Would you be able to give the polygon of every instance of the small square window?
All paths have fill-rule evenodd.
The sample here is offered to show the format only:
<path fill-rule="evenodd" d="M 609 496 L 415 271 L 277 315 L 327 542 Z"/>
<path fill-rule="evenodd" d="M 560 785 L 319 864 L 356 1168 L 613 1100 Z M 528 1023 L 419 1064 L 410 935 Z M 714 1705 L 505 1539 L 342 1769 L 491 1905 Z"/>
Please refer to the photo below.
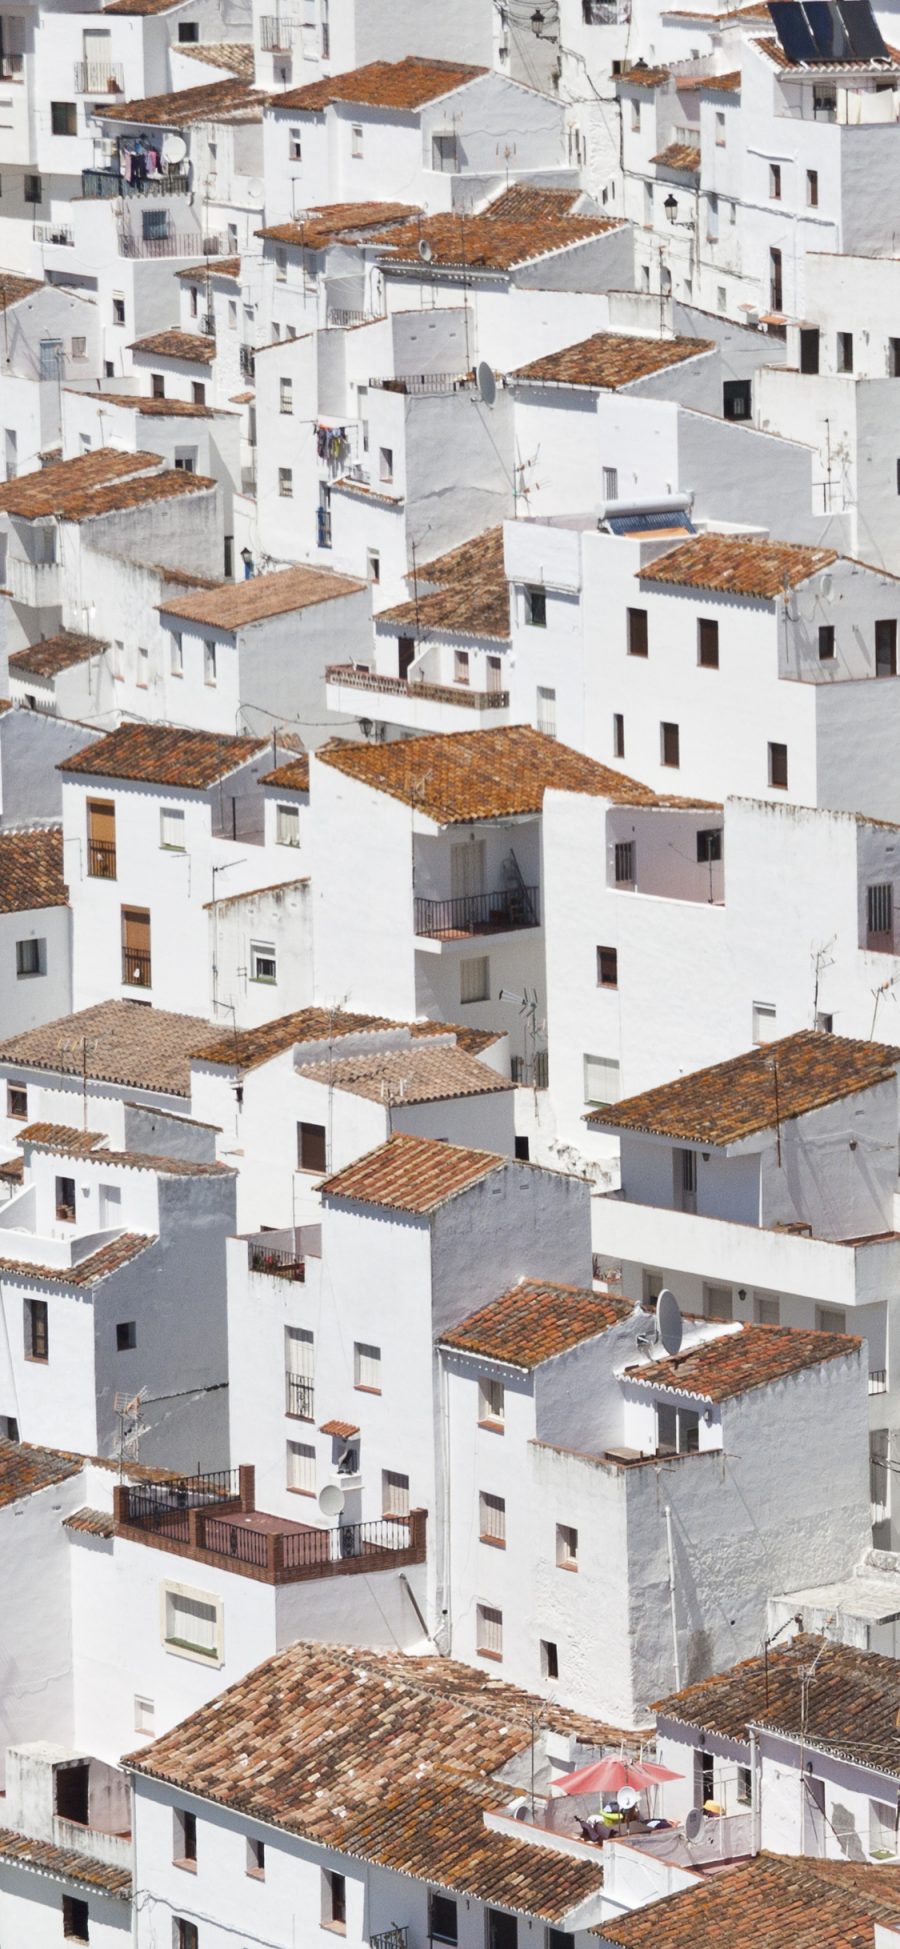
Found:
<path fill-rule="evenodd" d="M 351 154 L 354 159 L 361 159 L 363 155 L 363 126 L 358 124 L 353 124 L 351 132 Z"/>
<path fill-rule="evenodd" d="M 718 669 L 719 665 L 719 626 L 716 620 L 700 618 L 698 622 L 698 662 L 700 667 Z"/>
<path fill-rule="evenodd" d="M 547 619 L 546 592 L 543 588 L 530 588 L 525 588 L 525 620 L 529 626 L 537 628 L 545 628 Z"/>
<path fill-rule="evenodd" d="M 248 1836 L 247 1843 L 246 1870 L 247 1874 L 257 1879 L 265 1879 L 265 1842 Z"/>
<path fill-rule="evenodd" d="M 82 361 L 86 359 L 87 355 L 87 339 L 83 336 L 76 336 L 71 339 L 71 356 L 74 361 Z"/>
<path fill-rule="evenodd" d="M 127 1321 L 116 1323 L 116 1347 L 118 1352 L 136 1349 L 136 1321 Z"/>
<path fill-rule="evenodd" d="M 278 486 L 280 498 L 293 498 L 293 476 L 292 469 L 287 467 L 278 467 Z"/>
<path fill-rule="evenodd" d="M 28 1099 L 26 1086 L 7 1083 L 7 1116 L 19 1120 L 27 1120 L 28 1114 Z"/>
<path fill-rule="evenodd" d="M 696 851 L 697 863 L 708 864 L 720 861 L 722 857 L 722 828 L 717 828 L 698 830 L 696 836 Z"/>
<path fill-rule="evenodd" d="M 276 952 L 273 943 L 251 943 L 250 956 L 250 979 L 256 982 L 273 983 L 277 982 L 277 971 Z"/>
<path fill-rule="evenodd" d="M 505 1422 L 505 1392 L 503 1382 L 489 1377 L 482 1377 L 479 1383 L 479 1425 L 502 1430 Z"/>
<path fill-rule="evenodd" d="M 479 1656 L 501 1662 L 503 1653 L 503 1615 L 501 1610 L 485 1604 L 478 1604 L 476 1614 L 476 1649 Z"/>
<path fill-rule="evenodd" d="M 480 1540 L 496 1548 L 506 1548 L 506 1504 L 504 1498 L 488 1492 L 479 1492 L 479 1530 Z"/>
<path fill-rule="evenodd" d="M 185 814 L 182 808 L 163 807 L 160 811 L 160 845 L 163 849 L 183 852 L 185 848 Z"/>
<path fill-rule="evenodd" d="M 556 1524 L 556 1566 L 572 1571 L 578 1569 L 578 1532 L 576 1528 L 562 1524 Z"/>
<path fill-rule="evenodd" d="M 596 971 L 597 985 L 602 987 L 613 988 L 618 987 L 617 948 L 598 946 L 596 950 Z"/>
<path fill-rule="evenodd" d="M 381 1394 L 381 1348 L 372 1344 L 356 1342 L 354 1346 L 354 1385 L 356 1389 Z"/>
<path fill-rule="evenodd" d="M 648 614 L 646 610 L 628 607 L 627 612 L 627 638 L 628 654 L 633 656 L 648 657 Z"/>
<path fill-rule="evenodd" d="M 754 1003 L 752 1011 L 752 1041 L 758 1045 L 774 1040 L 776 1036 L 776 1026 L 777 1012 L 775 1004 L 766 1004 Z"/>
<path fill-rule="evenodd" d="M 780 1301 L 779 1297 L 758 1293 L 754 1293 L 754 1308 L 755 1320 L 759 1324 L 776 1326 L 780 1324 Z"/>
<path fill-rule="evenodd" d="M 89 1942 L 89 1907 L 87 1901 L 70 1896 L 64 1896 L 62 1901 L 63 1929 L 64 1938 L 84 1943 Z"/>
<path fill-rule="evenodd" d="M 152 1736 L 155 1731 L 155 1702 L 145 1695 L 135 1695 L 134 1702 L 134 1728 L 136 1732 Z"/>
<path fill-rule="evenodd" d="M 455 1899 L 435 1892 L 429 1892 L 429 1936 L 432 1942 L 436 1941 L 455 1946 L 458 1942 L 458 1926 L 457 1903 Z"/>
<path fill-rule="evenodd" d="M 163 1635 L 167 1647 L 190 1657 L 221 1664 L 222 1614 L 221 1601 L 187 1589 L 179 1585 L 163 1587 Z"/>
<path fill-rule="evenodd" d="M 590 1055 L 585 1055 L 583 1059 L 584 1081 L 584 1101 L 597 1107 L 619 1102 L 621 1096 L 620 1067 L 618 1060 Z"/>
<path fill-rule="evenodd" d="M 24 939 L 16 942 L 16 971 L 18 980 L 42 975 L 46 970 L 46 941 L 44 937 Z"/>
<path fill-rule="evenodd" d="M 820 625 L 818 631 L 818 655 L 820 661 L 833 660 L 835 656 L 835 625 Z"/>
<path fill-rule="evenodd" d="M 298 1145 L 297 1149 L 298 1169 L 323 1175 L 327 1169 L 327 1141 L 325 1125 L 301 1120 L 297 1126 Z"/>
<path fill-rule="evenodd" d="M 679 726 L 673 723 L 663 722 L 660 727 L 661 741 L 661 762 L 663 766 L 670 768 L 680 768 L 680 743 Z"/>
<path fill-rule="evenodd" d="M 488 956 L 480 956 L 460 960 L 460 1003 L 463 1005 L 488 1001 L 490 997 L 490 960 Z"/>
<path fill-rule="evenodd" d="M 768 747 L 768 780 L 770 787 L 778 789 L 788 789 L 788 748 L 784 743 L 770 743 Z"/>
<path fill-rule="evenodd" d="M 300 844 L 300 811 L 298 805 L 279 803 L 276 808 L 276 844 L 298 848 Z"/>
<path fill-rule="evenodd" d="M 314 1445 L 289 1440 L 286 1445 L 287 1467 L 287 1489 L 313 1497 L 316 1492 L 316 1450 Z"/>
<path fill-rule="evenodd" d="M 410 1500 L 409 1475 L 385 1469 L 382 1472 L 382 1513 L 384 1518 L 406 1519 L 409 1515 Z"/>
<path fill-rule="evenodd" d="M 197 22 L 180 22 L 178 29 L 178 39 L 180 43 L 195 44 L 199 42 L 199 26 Z"/>
<path fill-rule="evenodd" d="M 625 732 L 624 715 L 620 713 L 613 713 L 613 756 L 620 759 L 625 757 Z M 898 462 L 898 473 L 900 473 L 900 462 Z"/>

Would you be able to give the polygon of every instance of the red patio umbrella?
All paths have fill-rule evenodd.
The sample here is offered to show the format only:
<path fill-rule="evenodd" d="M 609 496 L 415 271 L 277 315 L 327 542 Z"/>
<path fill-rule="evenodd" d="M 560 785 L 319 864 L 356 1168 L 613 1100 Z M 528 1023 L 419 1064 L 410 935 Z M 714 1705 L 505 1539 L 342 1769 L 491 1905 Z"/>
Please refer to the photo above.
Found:
<path fill-rule="evenodd" d="M 659 1764 L 644 1760 L 634 1761 L 614 1756 L 610 1756 L 552 1780 L 551 1785 L 564 1794 L 613 1793 L 626 1786 L 641 1791 L 660 1783 L 685 1777 Z"/>

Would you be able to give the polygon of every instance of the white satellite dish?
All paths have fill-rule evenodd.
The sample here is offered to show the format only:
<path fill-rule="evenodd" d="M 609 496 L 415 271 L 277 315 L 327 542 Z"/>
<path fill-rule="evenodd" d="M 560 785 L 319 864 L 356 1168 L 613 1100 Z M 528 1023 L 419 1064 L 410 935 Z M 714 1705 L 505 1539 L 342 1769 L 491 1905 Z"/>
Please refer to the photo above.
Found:
<path fill-rule="evenodd" d="M 618 1790 L 616 1797 L 617 1807 L 622 1811 L 629 1811 L 637 1807 L 639 1799 L 639 1793 L 632 1787 L 624 1786 Z"/>
<path fill-rule="evenodd" d="M 492 407 L 496 399 L 496 380 L 491 366 L 485 361 L 481 361 L 478 366 L 476 376 L 479 393 L 484 404 L 488 407 Z"/>
<path fill-rule="evenodd" d="M 318 1505 L 321 1512 L 326 1518 L 339 1518 L 343 1511 L 345 1499 L 343 1491 L 337 1483 L 326 1483 L 318 1494 Z"/>
<path fill-rule="evenodd" d="M 418 245 L 418 253 L 422 261 L 427 264 L 431 262 L 433 258 L 433 249 L 427 239 L 421 239 Z"/>
<path fill-rule="evenodd" d="M 170 133 L 165 136 L 162 146 L 162 153 L 163 161 L 168 165 L 174 165 L 183 161 L 187 155 L 187 145 L 183 137 L 176 133 Z"/>
<path fill-rule="evenodd" d="M 676 1355 L 681 1348 L 683 1335 L 683 1322 L 681 1312 L 675 1295 L 667 1288 L 663 1288 L 658 1295 L 656 1311 L 657 1335 L 666 1353 L 672 1356 Z"/>
<path fill-rule="evenodd" d="M 689 1843 L 697 1840 L 703 1828 L 705 1816 L 702 1807 L 696 1806 L 690 1809 L 685 1819 L 684 1826 L 685 1838 Z"/>
<path fill-rule="evenodd" d="M 261 179 L 251 178 L 248 183 L 247 188 L 250 200 L 255 203 L 262 203 L 264 195 L 264 184 Z"/>

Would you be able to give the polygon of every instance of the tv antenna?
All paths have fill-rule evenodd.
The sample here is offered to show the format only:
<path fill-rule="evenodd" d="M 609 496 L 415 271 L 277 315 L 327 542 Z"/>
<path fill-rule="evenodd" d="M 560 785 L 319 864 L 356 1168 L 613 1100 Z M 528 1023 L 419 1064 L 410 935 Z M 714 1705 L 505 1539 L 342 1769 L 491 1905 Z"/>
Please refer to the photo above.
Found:
<path fill-rule="evenodd" d="M 143 1385 L 134 1395 L 116 1392 L 114 1399 L 114 1411 L 119 1421 L 119 1474 L 121 1479 L 127 1462 L 135 1463 L 139 1461 L 141 1436 L 148 1431 L 141 1412 L 148 1393 Z"/>

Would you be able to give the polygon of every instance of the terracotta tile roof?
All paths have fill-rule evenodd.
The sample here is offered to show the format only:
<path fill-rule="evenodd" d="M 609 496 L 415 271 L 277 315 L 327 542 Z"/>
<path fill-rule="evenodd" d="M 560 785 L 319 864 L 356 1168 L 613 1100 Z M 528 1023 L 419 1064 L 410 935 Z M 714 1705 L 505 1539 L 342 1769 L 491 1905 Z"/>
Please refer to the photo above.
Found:
<path fill-rule="evenodd" d="M 160 1155 L 130 1150 L 124 1151 L 114 1150 L 108 1146 L 108 1139 L 100 1133 L 83 1131 L 49 1123 L 33 1124 L 20 1133 L 16 1141 L 55 1155 L 82 1157 L 87 1161 L 174 1176 L 235 1176 L 235 1168 L 222 1162 L 199 1162 L 166 1154 Z"/>
<path fill-rule="evenodd" d="M 481 578 L 493 579 L 504 571 L 504 539 L 502 525 L 489 529 L 431 560 L 418 563 L 415 579 L 420 582 L 445 586 Z"/>
<path fill-rule="evenodd" d="M 43 287 L 43 280 L 20 276 L 8 271 L 0 271 L 0 310 L 6 310 Z"/>
<path fill-rule="evenodd" d="M 669 78 L 670 72 L 666 67 L 650 67 L 640 63 L 620 73 L 617 78 L 620 84 L 628 86 L 640 86 L 653 89 L 663 85 Z"/>
<path fill-rule="evenodd" d="M 142 781 L 204 791 L 246 763 L 266 746 L 262 739 L 181 729 L 161 724 L 123 723 L 114 731 L 58 764 L 59 771 Z"/>
<path fill-rule="evenodd" d="M 509 1909 L 559 1922 L 603 1885 L 600 1864 L 532 1846 L 484 1827 L 483 1810 L 509 1804 L 510 1788 L 491 1779 L 491 1773 L 528 1760 L 534 1711 L 543 1725 L 602 1744 L 617 1742 L 622 1736 L 451 1660 L 300 1642 L 277 1654 L 148 1748 L 128 1757 L 129 1767 L 343 1853 Z"/>
<path fill-rule="evenodd" d="M 590 1114 L 586 1121 L 594 1126 L 646 1132 L 682 1141 L 720 1147 L 738 1143 L 744 1138 L 782 1123 L 879 1084 L 894 1076 L 900 1057 L 900 1049 L 806 1029 L 682 1077 Z M 777 1068 L 777 1106 L 774 1064 Z"/>
<path fill-rule="evenodd" d="M 54 1485 L 79 1473 L 84 1463 L 84 1457 L 77 1454 L 12 1441 L 0 1436 L 0 1507 L 5 1507 L 22 1498 Z"/>
<path fill-rule="evenodd" d="M 213 66 L 226 69 L 250 83 L 254 78 L 254 49 L 252 43 L 232 42 L 219 42 L 206 44 L 196 44 L 178 43 L 175 50 L 177 54 Z"/>
<path fill-rule="evenodd" d="M 228 630 L 235 630 L 263 620 L 362 592 L 368 586 L 363 582 L 325 568 L 301 565 L 235 582 L 223 582 L 210 591 L 179 596 L 158 606 L 182 618 Z"/>
<path fill-rule="evenodd" d="M 98 1510 L 88 1507 L 84 1507 L 63 1519 L 63 1527 L 79 1532 L 103 1538 L 112 1538 L 115 1533 L 115 1520 L 112 1512 Z"/>
<path fill-rule="evenodd" d="M 276 767 L 268 773 L 262 775 L 259 780 L 260 785 L 277 787 L 283 790 L 288 789 L 309 792 L 309 757 L 307 753 L 299 755 Z"/>
<path fill-rule="evenodd" d="M 273 1020 L 254 1029 L 224 1030 L 208 1024 L 205 1043 L 194 1051 L 195 1060 L 222 1064 L 229 1068 L 252 1069 L 298 1044 L 334 1040 L 346 1035 L 407 1027 L 414 1038 L 454 1034 L 458 1048 L 475 1055 L 498 1041 L 497 1033 L 438 1021 L 405 1023 L 379 1016 L 312 1006 Z M 4 1051 L 0 1045 L 0 1060 Z"/>
<path fill-rule="evenodd" d="M 872 1763 L 876 1769 L 900 1776 L 900 1733 L 897 1726 L 897 1702 L 900 1695 L 900 1660 L 803 1633 L 768 1652 L 768 1693 L 765 1657 L 760 1654 L 654 1703 L 658 1715 L 732 1739 L 746 1741 L 751 1723 L 790 1733 L 801 1731 L 804 1710 L 802 1677 L 818 1656 L 815 1674 L 807 1688 L 806 1741 L 814 1747 L 819 1741 L 849 1759 Z"/>
<path fill-rule="evenodd" d="M 21 1185 L 24 1179 L 24 1159 L 19 1156 L 0 1163 L 0 1178 L 4 1183 Z"/>
<path fill-rule="evenodd" d="M 389 109 L 413 112 L 480 77 L 488 71 L 484 68 L 425 57 L 409 56 L 395 62 L 375 61 L 357 69 L 280 93 L 272 98 L 272 106 L 280 109 L 322 111 L 331 103 L 342 101 Z"/>
<path fill-rule="evenodd" d="M 241 273 L 241 260 L 239 255 L 220 259 L 208 258 L 198 264 L 180 269 L 175 273 L 176 277 L 192 280 L 205 280 L 207 276 L 219 276 L 238 281 Z"/>
<path fill-rule="evenodd" d="M 35 1281 L 85 1288 L 91 1287 L 110 1276 L 157 1241 L 153 1236 L 124 1233 L 117 1238 L 71 1266 L 43 1266 L 26 1261 L 0 1257 L 0 1275 L 7 1274 L 26 1284 Z"/>
<path fill-rule="evenodd" d="M 123 14 L 150 15 L 167 12 L 182 4 L 184 0 L 110 0 L 110 4 L 106 5 L 102 11 L 109 14 Z"/>
<path fill-rule="evenodd" d="M 74 503 L 62 511 L 65 519 L 76 521 L 86 520 L 115 512 L 123 512 L 149 504 L 193 496 L 202 493 L 217 492 L 217 483 L 213 478 L 173 469 L 160 472 L 153 476 L 125 480 L 97 491 L 81 507 Z"/>
<path fill-rule="evenodd" d="M 835 550 L 736 535 L 707 534 L 696 536 L 660 556 L 638 572 L 639 579 L 675 585 L 715 590 L 760 599 L 772 599 L 783 594 L 786 585 L 794 587 L 833 564 L 838 558 Z"/>
<path fill-rule="evenodd" d="M 259 119 L 266 97 L 257 93 L 243 78 L 230 78 L 191 88 L 120 103 L 96 103 L 94 111 L 98 119 L 178 129 L 198 123 L 225 121 L 250 114 Z"/>
<path fill-rule="evenodd" d="M 104 641 L 65 630 L 53 636 L 10 655 L 8 661 L 11 670 L 38 677 L 49 678 L 68 668 L 74 667 L 105 651 L 110 646 Z"/>
<path fill-rule="evenodd" d="M 35 1068 L 59 1075 L 86 1076 L 89 1080 L 184 1097 L 190 1096 L 190 1058 L 210 1038 L 215 1026 L 201 1018 L 169 1012 L 123 1000 L 109 1000 L 33 1029 L 27 1030 L 0 1043 L 0 1064 L 10 1068 Z"/>
<path fill-rule="evenodd" d="M 533 218 L 516 223 L 487 213 L 463 217 L 453 214 L 437 214 L 374 238 L 385 245 L 387 262 L 420 265 L 419 242 L 427 242 L 432 249 L 432 265 L 506 271 L 539 257 L 578 246 L 610 230 L 622 228 L 622 219 L 596 216 L 561 217 L 558 212 L 542 220 Z"/>
<path fill-rule="evenodd" d="M 712 341 L 678 338 L 660 340 L 601 331 L 585 340 L 534 360 L 507 375 L 513 380 L 609 390 L 627 386 L 712 350 Z"/>
<path fill-rule="evenodd" d="M 314 250 L 323 250 L 334 241 L 372 230 L 380 230 L 392 223 L 400 223 L 421 215 L 420 207 L 406 204 L 373 201 L 365 203 L 338 203 L 313 208 L 291 221 L 265 227 L 253 233 L 264 239 Z"/>
<path fill-rule="evenodd" d="M 0 833 L 0 912 L 9 913 L 67 905 L 68 891 L 64 879 L 62 830 L 58 827 Z"/>
<path fill-rule="evenodd" d="M 421 736 L 385 745 L 335 743 L 319 747 L 315 758 L 368 786 L 416 807 L 439 825 L 540 813 L 545 790 L 552 787 L 606 797 L 619 804 L 655 804 L 651 789 L 526 726 L 510 726 L 495 730 Z"/>
<path fill-rule="evenodd" d="M 803 1370 L 857 1353 L 862 1343 L 857 1336 L 751 1324 L 686 1349 L 675 1356 L 629 1367 L 624 1371 L 628 1379 L 658 1389 L 662 1387 L 716 1402 L 729 1400 Z"/>
<path fill-rule="evenodd" d="M 103 1133 L 46 1121 L 29 1123 L 16 1136 L 16 1141 L 22 1144 L 31 1144 L 41 1147 L 64 1149 L 72 1154 L 88 1155 L 99 1146 L 105 1146 L 108 1140 Z"/>
<path fill-rule="evenodd" d="M 136 475 L 155 475 L 162 463 L 160 456 L 149 452 L 126 453 L 117 449 L 101 448 L 71 460 L 57 462 L 0 484 L 0 511 L 31 519 L 60 513 L 68 514 L 70 504 L 82 508 L 97 492 L 122 479 Z"/>
<path fill-rule="evenodd" d="M 325 1195 L 425 1215 L 510 1163 L 508 1157 L 476 1149 L 464 1148 L 427 1138 L 397 1132 L 387 1142 L 361 1157 L 341 1171 L 323 1179 L 319 1188 Z"/>
<path fill-rule="evenodd" d="M 713 74 L 706 76 L 687 79 L 679 79 L 678 85 L 679 92 L 693 90 L 720 93 L 739 93 L 741 86 L 741 74 L 739 70 L 721 74 Z M 751 9 L 743 9 L 739 12 L 756 11 Z M 732 13 L 727 18 L 735 18 Z"/>
<path fill-rule="evenodd" d="M 93 401 L 131 410 L 146 418 L 179 418 L 208 419 L 225 416 L 224 409 L 216 409 L 209 405 L 171 398 L 134 394 L 116 394 L 108 392 L 94 392 L 87 396 Z"/>
<path fill-rule="evenodd" d="M 72 1849 L 65 1849 L 2 1827 L 0 1831 L 0 1859 L 25 1869 L 77 1884 L 111 1897 L 127 1900 L 131 1899 L 132 1883 L 130 1872 Z"/>
<path fill-rule="evenodd" d="M 311 1081 L 380 1103 L 422 1103 L 507 1091 L 515 1086 L 475 1057 L 454 1046 L 429 1047 L 428 1039 L 419 1039 L 410 1047 L 342 1057 L 338 1052 L 330 1061 L 296 1064 L 297 1074 Z"/>
<path fill-rule="evenodd" d="M 876 1921 L 896 1930 L 900 1924 L 900 1876 L 888 1867 L 798 1857 L 784 1858 L 763 1854 L 722 1874 L 699 1877 L 696 1885 L 640 1910 L 602 1922 L 593 1932 L 622 1949 L 696 1949 L 697 1943 L 721 1943 L 729 1949 L 872 1949 Z"/>
<path fill-rule="evenodd" d="M 338 1419 L 333 1419 L 321 1425 L 319 1431 L 331 1436 L 345 1440 L 349 1439 L 360 1432 L 359 1427 L 346 1421 Z"/>
<path fill-rule="evenodd" d="M 700 169 L 701 155 L 700 148 L 683 143 L 673 142 L 660 152 L 651 157 L 651 163 L 679 171 L 694 172 Z"/>
<path fill-rule="evenodd" d="M 139 354 L 209 364 L 214 361 L 216 353 L 216 341 L 214 336 L 191 332 L 177 328 L 171 328 L 141 338 L 131 344 L 128 349 Z"/>
<path fill-rule="evenodd" d="M 556 189 L 521 182 L 512 184 L 489 203 L 481 214 L 493 219 L 513 223 L 541 222 L 570 217 L 582 193 L 578 188 Z"/>
<path fill-rule="evenodd" d="M 524 1279 L 505 1294 L 476 1311 L 449 1332 L 440 1335 L 440 1345 L 528 1370 L 607 1330 L 633 1314 L 633 1303 L 624 1297 L 595 1294 L 590 1290 Z"/>
<path fill-rule="evenodd" d="M 378 613 L 375 618 L 377 625 L 417 637 L 444 633 L 502 641 L 510 640 L 509 589 L 502 563 L 498 571 L 452 582 L 443 587 Z"/>

